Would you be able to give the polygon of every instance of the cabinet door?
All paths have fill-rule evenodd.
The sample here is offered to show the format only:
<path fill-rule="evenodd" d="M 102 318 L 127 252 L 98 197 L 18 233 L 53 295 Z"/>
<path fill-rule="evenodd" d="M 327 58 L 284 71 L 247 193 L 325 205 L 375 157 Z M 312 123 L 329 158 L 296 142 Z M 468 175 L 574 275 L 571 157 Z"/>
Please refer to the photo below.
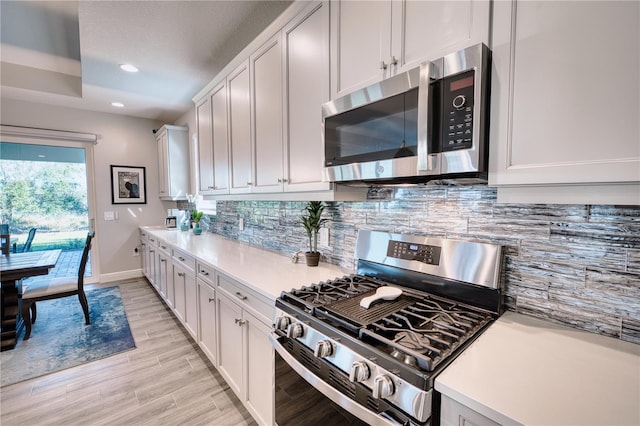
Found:
<path fill-rule="evenodd" d="M 156 288 L 156 275 L 157 251 L 155 247 L 149 243 L 148 256 L 149 273 L 147 278 L 152 285 Z"/>
<path fill-rule="evenodd" d="M 240 66 L 228 77 L 229 97 L 229 121 L 230 125 L 229 132 L 230 144 L 231 172 L 230 193 L 245 193 L 250 192 L 253 181 L 251 164 L 250 93 L 249 66 L 247 61 Z"/>
<path fill-rule="evenodd" d="M 285 191 L 317 191 L 330 189 L 330 183 L 322 181 L 324 158 L 322 138 L 322 117 L 320 105 L 329 100 L 329 2 L 319 2 L 306 9 L 283 30 L 285 41 L 285 54 L 286 122 L 285 126 L 288 130 L 285 136 Z"/>
<path fill-rule="evenodd" d="M 331 73 L 331 97 L 336 98 L 357 89 L 379 81 L 389 75 L 388 59 L 391 55 L 391 1 L 363 1 L 333 0 L 331 4 Z M 386 68 L 381 64 L 384 60 Z"/>
<path fill-rule="evenodd" d="M 149 254 L 149 248 L 148 244 L 145 240 L 141 240 L 141 253 L 142 271 L 144 276 L 148 278 L 149 278 L 149 262 L 148 258 Z"/>
<path fill-rule="evenodd" d="M 216 315 L 216 307 L 215 292 L 213 288 L 199 279 L 198 280 L 199 320 L 199 340 L 200 346 L 212 363 L 217 367 L 216 340 L 216 326 L 217 322 Z"/>
<path fill-rule="evenodd" d="M 174 294 L 175 298 L 174 305 L 174 311 L 176 315 L 182 323 L 185 323 L 186 305 L 185 299 L 186 297 L 185 293 L 186 289 L 187 272 L 185 268 L 175 262 L 173 267 L 174 287 Z"/>
<path fill-rule="evenodd" d="M 167 299 L 167 282 L 168 274 L 172 272 L 170 267 L 169 256 L 162 252 L 163 251 L 158 251 L 158 274 L 157 279 L 158 283 L 157 287 L 159 292 L 163 299 Z"/>
<path fill-rule="evenodd" d="M 251 91 L 253 98 L 252 106 L 253 110 L 254 154 L 254 175 L 255 179 L 252 192 L 281 192 L 283 185 L 283 128 L 282 81 L 283 77 L 282 64 L 282 49 L 281 34 L 279 33 L 250 57 L 251 71 Z"/>
<path fill-rule="evenodd" d="M 220 291 L 217 296 L 218 317 L 219 355 L 219 370 L 221 374 L 238 397 L 242 399 L 242 390 L 243 356 L 244 350 L 243 343 L 242 330 L 240 327 L 240 321 L 242 321 L 242 311 L 240 307 Z"/>
<path fill-rule="evenodd" d="M 564 202 L 595 203 L 640 203 L 640 176 L 640 78 L 640 3 L 620 1 L 598 2 L 574 2 L 514 1 L 494 3 L 494 34 L 491 126 L 491 165 L 489 179 L 491 185 L 542 185 L 549 194 L 557 184 L 582 184 L 583 188 L 574 186 L 564 193 Z M 604 183 L 636 183 L 624 187 L 636 193 L 626 198 L 613 199 L 617 189 L 594 186 L 591 190 L 583 184 Z M 553 200 L 533 199 L 529 202 L 553 202 Z M 587 193 L 580 198 L 580 189 L 586 189 Z M 514 191 L 523 192 L 519 186 Z"/>
<path fill-rule="evenodd" d="M 227 88 L 225 82 L 214 88 L 211 97 L 213 160 L 213 187 L 212 194 L 225 194 L 229 192 L 229 143 L 228 134 L 227 97 Z"/>
<path fill-rule="evenodd" d="M 190 272 L 185 272 L 185 305 L 184 320 L 185 326 L 190 334 L 197 340 L 198 320 L 198 308 L 197 287 L 195 275 Z"/>
<path fill-rule="evenodd" d="M 490 2 L 482 0 L 438 1 L 425 1 L 397 0 L 392 2 L 392 43 L 391 52 L 392 58 L 387 61 L 393 64 L 397 59 L 397 64 L 393 66 L 392 72 L 401 72 L 417 66 L 425 60 L 435 59 L 480 42 L 489 45 L 490 17 Z"/>
<path fill-rule="evenodd" d="M 214 162 L 212 138 L 212 99 L 207 95 L 196 107 L 196 115 L 198 139 L 198 193 L 202 195 L 211 195 L 214 185 Z"/>
<path fill-rule="evenodd" d="M 168 151 L 168 140 L 166 132 L 162 132 L 157 139 L 158 151 L 158 169 L 159 177 L 158 175 L 159 196 L 164 197 L 169 195 L 169 186 L 168 161 L 167 157 Z"/>
<path fill-rule="evenodd" d="M 246 368 L 245 372 L 246 396 L 246 404 L 259 424 L 273 424 L 274 418 L 274 351 L 268 339 L 271 328 L 259 320 L 248 311 L 243 312 L 245 322 L 243 326 L 246 338 Z"/>

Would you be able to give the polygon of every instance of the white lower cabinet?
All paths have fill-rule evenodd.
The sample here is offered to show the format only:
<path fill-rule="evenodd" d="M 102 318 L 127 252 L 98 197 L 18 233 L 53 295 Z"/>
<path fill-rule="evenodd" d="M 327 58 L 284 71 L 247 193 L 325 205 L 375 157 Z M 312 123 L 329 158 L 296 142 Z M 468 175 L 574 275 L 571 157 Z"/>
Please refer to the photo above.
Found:
<path fill-rule="evenodd" d="M 198 342 L 200 347 L 214 365 L 217 366 L 217 336 L 216 327 L 217 323 L 216 308 L 215 289 L 209 284 L 199 278 L 197 280 L 198 289 L 199 315 L 199 325 Z"/>
<path fill-rule="evenodd" d="M 500 424 L 462 404 L 442 394 L 441 407 L 441 415 L 440 422 L 442 426 L 500 426 Z"/>
<path fill-rule="evenodd" d="M 218 273 L 218 292 L 216 296 L 219 319 L 218 323 L 219 349 L 219 371 L 248 410 L 259 424 L 274 424 L 274 351 L 267 337 L 272 327 L 264 316 L 269 310 L 273 311 L 273 304 L 262 300 L 250 290 Z"/>
<path fill-rule="evenodd" d="M 184 325 L 186 313 L 185 291 L 187 276 L 186 278 L 187 273 L 185 269 L 178 264 L 174 264 L 173 270 L 174 290 L 175 294 L 174 307 L 174 313 Z"/>

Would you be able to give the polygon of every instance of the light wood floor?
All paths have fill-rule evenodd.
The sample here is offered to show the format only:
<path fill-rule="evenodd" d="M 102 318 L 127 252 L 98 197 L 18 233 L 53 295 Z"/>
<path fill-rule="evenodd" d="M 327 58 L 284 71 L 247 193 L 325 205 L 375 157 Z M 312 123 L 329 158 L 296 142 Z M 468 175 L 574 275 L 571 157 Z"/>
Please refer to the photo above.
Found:
<path fill-rule="evenodd" d="M 0 389 L 0 422 L 1 426 L 29 425 L 255 425 L 254 421 L 213 366 L 165 306 L 145 279 L 99 285 L 105 287 L 119 284 L 124 305 L 136 345 L 136 349 L 76 367 L 9 386 Z M 37 334 L 37 326 L 32 332 Z"/>

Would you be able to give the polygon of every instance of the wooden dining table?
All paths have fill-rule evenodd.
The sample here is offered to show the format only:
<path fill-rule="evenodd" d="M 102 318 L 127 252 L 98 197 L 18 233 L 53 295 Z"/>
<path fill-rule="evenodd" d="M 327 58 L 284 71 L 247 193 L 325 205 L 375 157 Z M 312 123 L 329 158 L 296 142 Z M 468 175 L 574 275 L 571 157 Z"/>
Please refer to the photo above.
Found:
<path fill-rule="evenodd" d="M 21 312 L 22 279 L 35 276 L 46 275 L 56 265 L 62 250 L 47 250 L 22 253 L 15 253 L 0 256 L 0 288 L 1 347 L 1 351 L 15 348 L 18 338 L 23 330 L 24 324 Z"/>

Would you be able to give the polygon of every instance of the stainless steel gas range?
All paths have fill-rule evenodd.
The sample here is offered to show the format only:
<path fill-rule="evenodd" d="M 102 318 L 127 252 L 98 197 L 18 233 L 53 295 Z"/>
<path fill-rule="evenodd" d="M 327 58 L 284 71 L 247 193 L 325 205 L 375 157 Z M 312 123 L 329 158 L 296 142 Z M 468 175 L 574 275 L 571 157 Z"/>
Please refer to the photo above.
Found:
<path fill-rule="evenodd" d="M 277 311 L 271 341 L 276 351 L 276 422 L 281 426 L 305 424 L 439 425 L 439 397 L 433 388 L 435 377 L 501 313 L 500 267 L 501 247 L 496 245 L 360 230 L 356 244 L 357 274 L 283 292 L 276 302 Z"/>

